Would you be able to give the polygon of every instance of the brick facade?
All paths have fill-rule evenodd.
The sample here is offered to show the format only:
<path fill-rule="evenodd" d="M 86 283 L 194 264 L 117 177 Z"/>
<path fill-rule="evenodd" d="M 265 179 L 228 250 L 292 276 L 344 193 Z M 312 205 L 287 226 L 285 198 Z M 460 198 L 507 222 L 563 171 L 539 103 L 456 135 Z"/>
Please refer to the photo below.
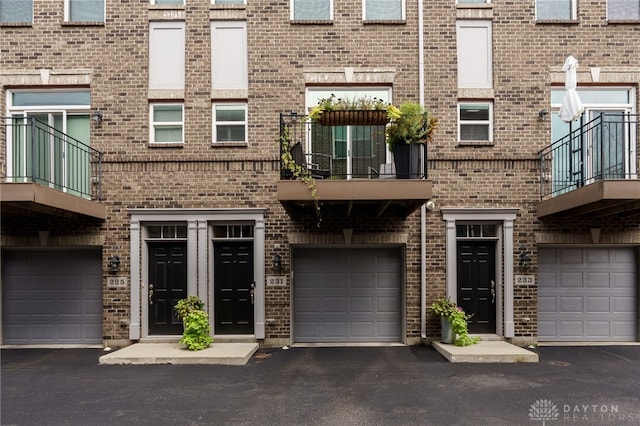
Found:
<path fill-rule="evenodd" d="M 265 270 L 276 252 L 283 255 L 284 274 L 290 272 L 290 244 L 340 245 L 343 228 L 353 229 L 353 244 L 385 244 L 402 241 L 405 259 L 405 314 L 406 342 L 415 343 L 421 340 L 420 239 L 421 221 L 419 211 L 402 220 L 392 210 L 375 219 L 359 216 L 344 217 L 339 207 L 323 207 L 323 222 L 319 228 L 311 211 L 292 220 L 275 197 L 275 185 L 279 178 L 278 113 L 303 110 L 310 73 L 341 73 L 347 66 L 359 70 L 392 70 L 393 103 L 419 100 L 418 2 L 407 1 L 406 22 L 362 22 L 362 0 L 334 0 L 334 22 L 296 23 L 289 20 L 289 1 L 249 0 L 245 6 L 213 6 L 209 0 L 186 0 L 185 7 L 151 6 L 147 0 L 127 1 L 106 0 L 106 21 L 102 26 L 63 23 L 63 0 L 34 0 L 33 25 L 24 26 L 7 24 L 0 26 L 0 98 L 6 99 L 8 89 L 89 87 L 92 109 L 104 110 L 104 122 L 91 128 L 91 145 L 104 153 L 102 202 L 107 206 L 107 221 L 54 218 L 3 218 L 2 247 L 38 247 L 37 230 L 49 229 L 49 246 L 101 246 L 104 266 L 114 253 L 121 257 L 121 275 L 130 274 L 130 209 L 223 209 L 260 208 L 265 210 Z M 450 0 L 425 1 L 424 41 L 425 104 L 441 121 L 429 154 L 428 166 L 436 208 L 426 214 L 426 302 L 446 295 L 446 231 L 440 208 L 510 208 L 519 210 L 514 225 L 514 263 L 517 267 L 518 247 L 523 243 L 533 256 L 529 273 L 535 273 L 537 244 L 592 244 L 590 228 L 601 228 L 600 244 L 640 245 L 640 214 L 637 210 L 604 219 L 586 219 L 570 217 L 536 218 L 536 207 L 540 197 L 537 152 L 551 142 L 550 122 L 538 120 L 538 110 L 550 109 L 550 88 L 564 85 L 563 61 L 570 53 L 581 61 L 578 76 L 580 85 L 619 84 L 637 89 L 640 82 L 640 22 L 606 23 L 606 1 L 578 1 L 578 17 L 576 21 L 536 23 L 534 1 L 493 3 L 463 7 Z M 237 98 L 211 88 L 211 21 L 246 20 L 248 36 L 248 144 L 212 147 L 212 102 Z M 174 99 L 149 90 L 149 22 L 178 20 L 186 23 L 185 87 L 183 97 L 185 116 L 185 143 L 178 146 L 153 146 L 149 144 L 149 103 Z M 457 89 L 456 20 L 480 19 L 493 21 L 493 88 L 482 92 Z M 457 104 L 458 100 L 493 100 L 493 142 L 482 146 L 457 143 Z M 291 292 L 289 287 L 265 288 L 265 344 L 289 343 L 291 338 Z M 105 267 L 103 331 L 106 344 L 129 342 L 130 288 L 107 288 Z M 537 334 L 537 290 L 534 286 L 514 286 L 513 302 L 514 342 L 535 342 Z M 426 339 L 436 338 L 439 329 L 435 319 L 427 314 Z M 590 67 L 601 67 L 601 82 L 592 81 Z M 51 81 L 42 82 L 39 69 L 51 69 Z M 6 173 L 6 152 L 3 145 L 0 160 Z"/>

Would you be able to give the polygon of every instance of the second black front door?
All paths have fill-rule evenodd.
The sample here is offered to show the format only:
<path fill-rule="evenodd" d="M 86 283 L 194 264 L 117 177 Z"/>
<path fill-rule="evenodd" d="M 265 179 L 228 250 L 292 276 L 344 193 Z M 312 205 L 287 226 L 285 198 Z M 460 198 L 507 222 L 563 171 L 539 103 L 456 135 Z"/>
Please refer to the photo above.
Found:
<path fill-rule="evenodd" d="M 214 242 L 214 278 L 215 334 L 254 334 L 254 299 L 253 290 L 255 285 L 254 281 L 253 254 L 253 241 L 246 242 Z"/>
<path fill-rule="evenodd" d="M 148 281 L 149 327 L 149 334 L 158 335 L 179 335 L 183 333 L 182 321 L 175 314 L 174 307 L 177 301 L 187 297 L 187 279 L 186 242 L 155 242 L 148 245 L 149 259 Z"/>
<path fill-rule="evenodd" d="M 462 307 L 467 314 L 474 314 L 469 321 L 469 333 L 496 333 L 496 311 L 495 298 L 496 294 L 495 253 L 496 243 L 492 241 L 457 241 L 457 278 L 458 282 L 457 299 L 458 305 Z"/>

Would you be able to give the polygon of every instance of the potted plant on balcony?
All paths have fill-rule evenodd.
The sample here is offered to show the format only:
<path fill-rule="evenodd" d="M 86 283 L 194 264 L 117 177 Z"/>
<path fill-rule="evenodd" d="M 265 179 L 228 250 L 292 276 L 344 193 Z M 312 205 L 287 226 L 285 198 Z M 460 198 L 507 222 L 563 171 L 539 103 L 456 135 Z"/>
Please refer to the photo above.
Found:
<path fill-rule="evenodd" d="M 329 97 L 320 99 L 317 105 L 312 108 L 309 113 L 309 118 L 324 126 L 359 125 L 385 125 L 391 120 L 398 117 L 398 109 L 394 106 L 378 98 L 366 95 L 354 98 L 345 98 L 337 97 L 332 93 Z"/>
<path fill-rule="evenodd" d="M 399 105 L 397 117 L 393 119 L 386 129 L 386 135 L 388 148 L 394 155 L 397 178 L 406 179 L 420 177 L 420 150 L 423 145 L 431 142 L 433 137 L 433 132 L 437 128 L 439 123 L 437 118 L 417 103 L 411 102 L 407 102 Z"/>
<path fill-rule="evenodd" d="M 466 346 L 474 344 L 480 341 L 478 337 L 473 338 L 469 337 L 467 321 L 474 314 L 467 315 L 462 308 L 448 298 L 442 298 L 437 300 L 430 305 L 431 312 L 435 315 L 440 317 L 441 323 L 441 341 L 444 343 L 452 343 L 458 346 Z"/>

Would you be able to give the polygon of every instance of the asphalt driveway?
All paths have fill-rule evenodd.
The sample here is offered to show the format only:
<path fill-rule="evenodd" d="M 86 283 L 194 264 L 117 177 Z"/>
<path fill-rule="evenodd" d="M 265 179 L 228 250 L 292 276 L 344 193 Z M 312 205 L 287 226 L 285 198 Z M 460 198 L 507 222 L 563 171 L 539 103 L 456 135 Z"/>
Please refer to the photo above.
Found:
<path fill-rule="evenodd" d="M 640 425 L 640 346 L 615 346 L 611 347 L 539 347 L 540 362 L 521 364 L 450 364 L 430 347 L 334 348 L 298 348 L 259 351 L 246 366 L 190 365 L 160 365 L 122 366 L 98 365 L 99 350 L 79 349 L 54 350 L 42 349 L 1 350 L 1 391 L 0 424 L 5 425 L 528 425 L 587 424 Z"/>

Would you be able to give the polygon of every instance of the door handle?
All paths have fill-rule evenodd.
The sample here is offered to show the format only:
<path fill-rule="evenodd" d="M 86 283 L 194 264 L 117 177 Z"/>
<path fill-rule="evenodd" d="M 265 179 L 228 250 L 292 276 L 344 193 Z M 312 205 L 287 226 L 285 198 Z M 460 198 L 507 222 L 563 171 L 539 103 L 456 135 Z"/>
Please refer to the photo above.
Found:
<path fill-rule="evenodd" d="M 496 294 L 495 285 L 495 281 L 493 280 L 491 280 L 491 290 L 492 300 L 492 304 L 495 304 L 495 298 Z"/>
<path fill-rule="evenodd" d="M 250 289 L 250 294 L 251 302 L 252 306 L 254 304 L 255 282 L 255 281 L 251 284 Z"/>
<path fill-rule="evenodd" d="M 154 294 L 153 287 L 154 289 L 153 284 L 149 284 L 149 288 L 148 295 L 149 305 L 153 305 L 153 296 Z"/>

